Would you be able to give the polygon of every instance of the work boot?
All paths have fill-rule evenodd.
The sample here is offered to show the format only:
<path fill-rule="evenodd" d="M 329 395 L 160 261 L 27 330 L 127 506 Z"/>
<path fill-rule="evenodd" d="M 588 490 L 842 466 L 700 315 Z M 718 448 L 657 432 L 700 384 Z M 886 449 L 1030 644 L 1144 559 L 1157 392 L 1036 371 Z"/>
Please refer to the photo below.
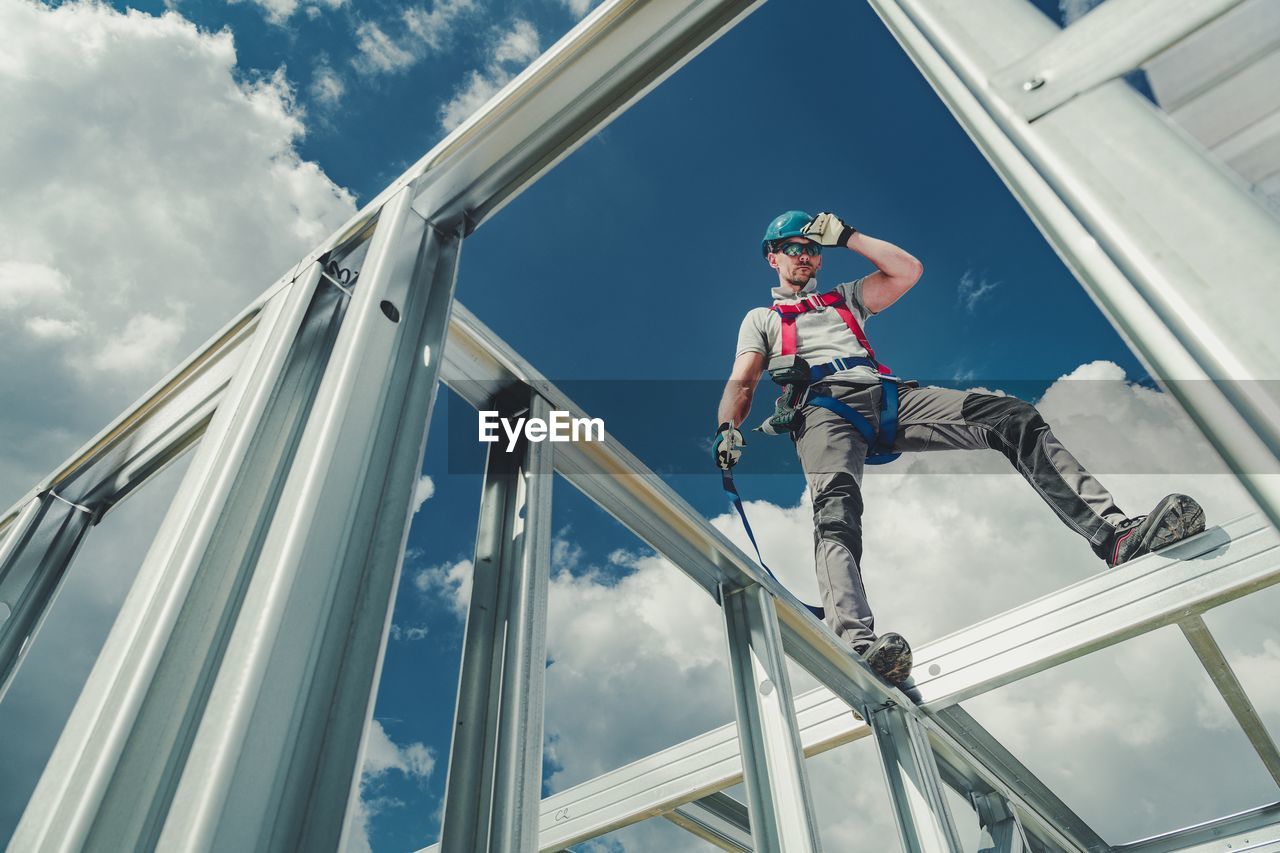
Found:
<path fill-rule="evenodd" d="M 909 677 L 913 662 L 911 649 L 907 641 L 899 634 L 890 632 L 885 634 L 860 652 L 860 656 L 879 676 L 889 683 L 897 685 Z"/>
<path fill-rule="evenodd" d="M 1108 567 L 1114 567 L 1148 553 L 1159 550 L 1191 536 L 1201 533 L 1205 528 L 1205 518 L 1203 510 L 1195 500 L 1183 494 L 1171 494 L 1162 499 L 1150 514 L 1125 521 L 1118 525 L 1110 555 L 1107 559 Z"/>

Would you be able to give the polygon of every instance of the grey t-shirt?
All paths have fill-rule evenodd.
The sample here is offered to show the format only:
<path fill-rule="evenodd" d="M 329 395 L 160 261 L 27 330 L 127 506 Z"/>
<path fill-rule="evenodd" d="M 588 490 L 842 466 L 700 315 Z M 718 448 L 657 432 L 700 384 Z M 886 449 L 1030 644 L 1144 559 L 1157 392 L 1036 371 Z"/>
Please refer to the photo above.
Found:
<path fill-rule="evenodd" d="M 796 336 L 796 352 L 813 367 L 843 356 L 865 356 L 869 355 L 833 307 L 818 311 L 810 311 L 798 316 L 795 322 Z M 766 361 L 781 354 L 781 320 L 777 312 L 762 306 L 748 311 L 740 327 L 735 358 L 749 352 L 757 352 L 766 356 Z M 844 296 L 847 305 L 862 326 L 870 315 L 862 299 L 863 278 L 853 282 L 840 284 L 836 287 Z M 833 379 L 849 381 L 878 381 L 878 375 L 872 367 L 858 366 L 832 375 Z M 774 304 L 796 304 L 806 297 L 817 292 L 816 282 L 812 281 L 796 296 L 781 288 L 773 288 Z"/>

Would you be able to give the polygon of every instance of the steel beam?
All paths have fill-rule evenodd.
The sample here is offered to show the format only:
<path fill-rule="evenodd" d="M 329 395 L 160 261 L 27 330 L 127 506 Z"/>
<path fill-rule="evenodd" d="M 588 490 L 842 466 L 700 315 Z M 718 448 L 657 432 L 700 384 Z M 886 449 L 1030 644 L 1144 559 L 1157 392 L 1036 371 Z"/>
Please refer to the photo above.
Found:
<path fill-rule="evenodd" d="M 767 590 L 759 587 L 724 591 L 721 604 L 724 616 L 733 689 L 753 842 L 756 849 L 774 851 L 818 851 L 820 846 L 788 676 L 774 603 Z"/>
<path fill-rule="evenodd" d="M 745 805 L 721 792 L 717 792 L 692 802 L 681 805 L 663 815 L 668 820 L 721 849 L 743 853 L 750 853 L 756 849 L 752 842 L 748 809 Z"/>
<path fill-rule="evenodd" d="M 978 849 L 978 853 L 1031 853 L 1031 849 L 1020 824 L 1016 813 L 1000 795 L 993 793 L 973 797 L 972 802 L 977 813 L 980 827 L 991 836 L 991 844 Z"/>
<path fill-rule="evenodd" d="M 474 565 L 443 814 L 442 850 L 459 852 L 528 850 L 537 843 L 538 807 L 541 798 L 547 599 L 550 566 L 552 469 L 550 444 L 522 439 L 511 452 L 492 444 L 486 468 Z M 546 419 L 549 411 L 545 399 L 525 395 L 521 405 L 498 408 L 508 418 L 517 414 Z"/>
<path fill-rule="evenodd" d="M 1264 518 L 1248 515 L 1115 570 L 1096 575 L 927 645 L 917 656 L 918 687 L 928 708 L 939 709 L 1059 664 L 1204 611 L 1280 581 L 1280 538 Z"/>
<path fill-rule="evenodd" d="M 0 553 L 0 701 L 4 696 L 59 589 L 69 566 L 93 522 L 92 510 L 54 497 L 51 491 L 29 500 L 10 527 Z"/>
<path fill-rule="evenodd" d="M 921 725 L 913 716 L 896 705 L 864 710 L 877 745 L 903 847 L 907 853 L 961 853 L 962 849 L 950 811 L 929 739 Z"/>
<path fill-rule="evenodd" d="M 1193 616 L 1179 621 L 1179 626 L 1195 652 L 1199 660 L 1238 723 L 1269 774 L 1276 783 L 1280 785 L 1280 752 L 1262 720 L 1208 627 L 1200 616 Z"/>
<path fill-rule="evenodd" d="M 181 723 L 199 683 L 198 669 L 187 660 L 171 663 L 165 648 L 175 641 L 189 599 L 205 611 L 216 610 L 228 593 L 208 588 L 216 569 L 199 572 L 209 541 L 227 503 L 262 489 L 247 489 L 237 472 L 251 455 L 267 399 L 271 396 L 318 274 L 273 298 L 259 320 L 248 358 L 223 396 L 220 406 L 170 507 L 17 828 L 13 844 L 28 849 L 89 846 L 91 825 L 116 822 L 115 835 L 126 846 L 154 833 L 155 826 L 128 826 L 132 819 L 118 811 L 113 820 L 107 799 L 114 780 L 122 780 L 139 803 L 152 799 L 170 780 L 155 765 L 159 753 L 181 748 Z M 226 541 L 210 555 L 225 565 L 235 561 L 239 550 Z M 187 629 L 191 644 L 215 644 L 217 631 Z M 260 465 L 243 469 L 271 477 Z M 289 432 L 277 421 L 273 433 Z M 159 722 L 167 718 L 176 725 L 167 729 Z M 148 809 L 137 809 L 136 816 L 145 818 Z"/>
<path fill-rule="evenodd" d="M 1268 286 L 1280 265 L 1280 223 L 1194 141 L 1171 129 L 1167 118 L 1119 80 L 1102 84 L 1069 100 L 1031 123 L 1016 111 L 990 79 L 1050 43 L 1062 32 L 1030 3 L 1008 0 L 977 5 L 961 0 L 869 0 L 888 26 L 1110 321 L 1156 378 L 1175 396 L 1272 522 L 1280 524 L 1280 478 L 1269 476 L 1280 471 L 1280 402 L 1269 384 L 1280 377 L 1280 349 L 1266 319 L 1280 312 L 1280 288 Z M 1240 281 L 1260 283 L 1242 289 Z"/>
<path fill-rule="evenodd" d="M 992 75 L 991 84 L 1024 120 L 1033 121 L 1078 95 L 1125 74 L 1239 4 L 1243 0 L 1165 0 L 1156 4 L 1146 0 L 1108 0 L 1079 19 L 1027 55 Z"/>
<path fill-rule="evenodd" d="M 359 767 L 361 739 L 367 723 L 439 365 L 424 366 L 423 346 L 439 346 L 447 324 L 459 241 L 430 232 L 403 196 L 380 215 L 359 285 L 351 298 L 327 286 L 317 291 L 320 263 L 291 287 L 228 389 L 16 832 L 14 844 L 23 850 L 74 847 L 336 848 Z"/>
<path fill-rule="evenodd" d="M 1256 853 L 1272 853 L 1280 848 L 1280 802 L 1250 810 L 1115 847 L 1116 853 L 1242 853 L 1247 850 Z"/>

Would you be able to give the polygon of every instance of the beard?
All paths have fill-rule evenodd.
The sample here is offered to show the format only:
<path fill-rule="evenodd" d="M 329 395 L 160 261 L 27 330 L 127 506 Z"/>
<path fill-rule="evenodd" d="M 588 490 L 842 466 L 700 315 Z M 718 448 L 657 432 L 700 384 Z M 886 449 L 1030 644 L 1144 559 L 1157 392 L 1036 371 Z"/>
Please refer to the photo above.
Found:
<path fill-rule="evenodd" d="M 812 267 L 796 267 L 786 279 L 791 284 L 803 287 L 813 278 L 815 271 Z"/>

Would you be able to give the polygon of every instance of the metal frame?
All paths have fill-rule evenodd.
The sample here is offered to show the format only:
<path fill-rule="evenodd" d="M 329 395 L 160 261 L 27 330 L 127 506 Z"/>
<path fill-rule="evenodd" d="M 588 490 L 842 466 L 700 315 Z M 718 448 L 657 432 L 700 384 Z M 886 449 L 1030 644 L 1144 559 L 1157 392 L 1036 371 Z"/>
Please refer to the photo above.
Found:
<path fill-rule="evenodd" d="M 690 803 L 686 803 L 663 815 L 677 825 L 722 849 L 750 853 L 756 849 L 751 834 L 748 807 L 720 791 Z"/>
<path fill-rule="evenodd" d="M 551 539 L 552 446 L 522 439 L 510 453 L 492 447 L 486 468 L 477 543 L 443 813 L 442 849 L 459 851 L 522 850 L 535 844 L 541 789 L 547 605 Z M 536 395 L 500 409 L 507 416 L 522 414 L 546 420 L 549 409 L 546 400 Z"/>
<path fill-rule="evenodd" d="M 735 701 L 739 746 L 742 758 L 753 842 L 757 850 L 810 852 L 820 849 L 815 817 L 794 710 L 782 639 L 772 597 L 761 587 L 753 586 L 742 589 L 723 589 L 720 602 L 725 623 L 730 671 Z"/>
<path fill-rule="evenodd" d="M 1262 320 L 1280 311 L 1280 291 L 1266 285 L 1241 289 L 1239 282 L 1270 282 L 1280 264 L 1277 220 L 1193 141 L 1170 128 L 1167 118 L 1119 80 L 1095 80 L 1089 65 L 1068 62 L 1046 79 L 1040 72 L 1045 58 L 1064 55 L 1098 22 L 1112 27 L 1117 21 L 1104 5 L 1063 31 L 1023 0 L 996 0 L 978 5 L 958 0 L 868 0 L 1105 315 L 1160 382 L 1180 402 L 1274 525 L 1280 523 L 1280 478 L 1268 475 L 1280 472 L 1280 404 L 1265 385 L 1280 375 L 1280 355 Z M 1166 18 L 1132 59 L 1168 45 L 1228 4 L 1177 2 L 1151 9 Z M 1025 67 L 1039 69 L 1021 83 L 1058 102 L 1030 122 L 1015 106 L 1015 73 Z M 1112 10 L 1117 15 L 1136 7 L 1127 1 Z"/>
<path fill-rule="evenodd" d="M 931 743 L 922 723 L 900 707 L 887 706 L 879 708 L 866 708 L 863 713 L 877 745 L 904 850 L 926 853 L 962 853 L 962 848 L 947 801 Z"/>
<path fill-rule="evenodd" d="M 600 7 L 237 317 L 227 328 L 0 519 L 0 600 L 12 611 L 0 626 L 0 677 L 11 678 L 89 525 L 197 440 L 198 451 L 17 830 L 15 847 L 338 847 L 354 796 L 418 469 L 439 377 L 477 406 L 520 394 L 536 409 L 581 410 L 451 299 L 462 237 L 757 5 L 749 0 L 614 0 Z M 954 703 L 1158 626 L 1179 622 L 1274 777 L 1280 758 L 1197 613 L 1277 581 L 1276 531 L 1256 519 L 1241 519 L 1170 552 L 1074 586 L 935 643 L 920 653 L 922 707 L 882 683 L 782 589 L 613 439 L 491 460 L 477 556 L 502 569 L 473 593 L 445 815 L 445 847 L 465 850 L 563 846 L 659 812 L 732 849 L 782 849 L 819 849 L 802 757 L 869 733 L 848 708 L 871 720 L 908 850 L 958 850 L 942 785 L 969 795 L 1004 849 L 1173 851 L 1244 839 L 1280 827 L 1276 805 L 1133 844 L 1109 847 Z M 1276 288 L 1238 288 L 1280 267 L 1280 229 L 1263 208 L 1114 77 L 1235 5 L 1233 0 L 1167 3 L 1156 16 L 1137 0 L 1115 0 L 1061 32 L 1021 0 L 870 0 L 880 15 L 1102 309 L 1226 459 L 1273 525 L 1279 520 L 1280 404 L 1257 383 L 1280 375 L 1268 322 L 1280 306 Z M 552 467 L 723 603 L 738 715 L 737 734 L 721 729 L 545 801 L 536 830 L 550 481 Z M 358 288 L 328 288 L 325 265 L 356 250 L 367 251 Z M 792 702 L 785 669 L 788 655 L 825 686 Z M 752 820 L 714 793 L 745 776 Z M 688 774 L 683 787 L 662 787 L 668 763 Z"/>

